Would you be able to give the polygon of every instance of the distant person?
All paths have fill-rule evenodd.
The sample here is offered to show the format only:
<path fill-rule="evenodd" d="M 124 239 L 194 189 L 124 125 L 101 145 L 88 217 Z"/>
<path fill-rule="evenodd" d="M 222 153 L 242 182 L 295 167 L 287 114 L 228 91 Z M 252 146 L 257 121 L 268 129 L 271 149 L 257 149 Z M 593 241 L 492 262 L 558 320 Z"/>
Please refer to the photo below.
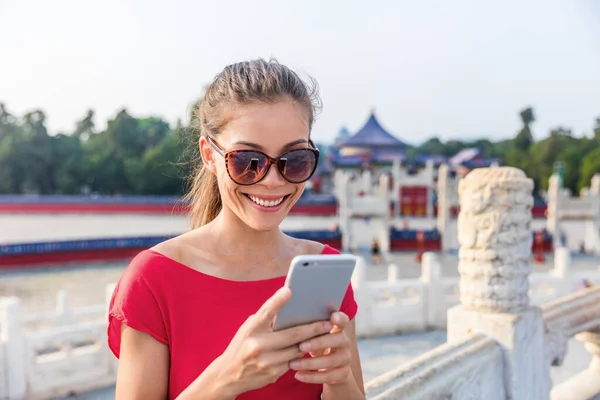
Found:
<path fill-rule="evenodd" d="M 291 259 L 306 254 L 339 254 L 337 250 L 319 243 L 290 237 L 280 231 L 279 226 L 302 193 L 317 166 L 319 153 L 310 138 L 316 107 L 316 95 L 293 71 L 275 61 L 256 60 L 227 66 L 210 85 L 194 113 L 198 123 L 198 142 L 201 158 L 187 198 L 190 202 L 193 230 L 138 254 L 121 276 L 110 303 L 108 337 L 109 347 L 120 360 L 116 385 L 116 400 L 137 400 L 170 399 L 307 400 L 364 399 L 364 388 L 354 324 L 357 305 L 350 285 L 339 312 L 333 312 L 329 321 L 323 321 L 273 332 L 272 323 L 279 310 L 290 298 L 289 289 L 282 289 Z"/>
<path fill-rule="evenodd" d="M 380 264 L 381 262 L 381 253 L 379 243 L 377 239 L 376 238 L 372 240 L 371 245 L 371 257 L 374 264 Z"/>

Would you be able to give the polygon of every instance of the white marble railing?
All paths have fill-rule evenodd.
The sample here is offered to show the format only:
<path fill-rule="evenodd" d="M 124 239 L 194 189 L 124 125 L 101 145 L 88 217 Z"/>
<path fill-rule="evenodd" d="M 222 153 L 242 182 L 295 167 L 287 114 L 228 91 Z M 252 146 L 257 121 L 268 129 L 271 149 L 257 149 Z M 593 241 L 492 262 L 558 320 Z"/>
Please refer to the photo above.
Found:
<path fill-rule="evenodd" d="M 416 399 L 469 399 L 502 400 L 506 399 L 501 377 L 502 373 L 502 352 L 500 346 L 492 339 L 481 334 L 466 335 L 463 340 L 453 344 L 446 343 L 368 382 L 366 388 L 367 397 L 371 400 Z"/>
<path fill-rule="evenodd" d="M 448 311 L 448 342 L 405 365 L 397 368 L 367 383 L 368 398 L 372 400 L 405 399 L 438 399 L 589 400 L 600 399 L 600 286 L 574 289 L 580 279 L 598 280 L 598 272 L 586 271 L 584 276 L 569 271 L 569 253 L 564 249 L 557 249 L 555 269 L 548 274 L 531 274 L 530 214 L 532 182 L 521 170 L 506 167 L 474 170 L 460 184 L 461 213 L 459 217 L 459 243 L 460 303 Z M 560 365 L 567 349 L 567 339 L 577 334 L 594 358 L 589 367 L 565 382 L 552 388 L 550 365 Z M 440 269 L 433 256 L 428 256 L 427 262 L 433 264 L 422 270 L 429 272 L 425 280 L 429 289 L 442 287 L 439 273 L 430 273 Z M 368 299 L 369 283 L 361 280 L 363 292 L 359 299 Z M 378 303 L 374 302 L 367 309 L 372 314 Z M 360 327 L 366 332 L 369 327 L 364 324 Z M 555 296 L 561 297 L 549 302 Z"/>
<path fill-rule="evenodd" d="M 481 333 L 473 333 L 463 336 L 459 341 L 444 344 L 420 356 L 415 359 L 368 382 L 366 386 L 367 396 L 370 400 L 414 399 L 468 399 L 503 400 L 507 398 L 505 393 L 502 349 L 497 341 Z M 550 400 L 589 400 L 600 399 L 600 286 L 578 291 L 578 292 L 541 306 L 546 334 L 544 348 L 546 353 L 545 366 L 549 372 L 550 365 L 561 365 L 567 349 L 567 339 L 578 333 L 578 339 L 586 343 L 586 347 L 594 357 L 589 367 L 565 382 L 554 387 L 550 393 Z"/>
<path fill-rule="evenodd" d="M 425 253 L 423 257 L 421 278 L 396 280 L 398 265 L 389 265 L 388 281 L 369 281 L 366 277 L 367 266 L 362 260 L 357 265 L 353 280 L 356 298 L 360 305 L 357 320 L 357 335 L 361 337 L 408 332 L 416 332 L 428 329 L 445 329 L 447 320 L 447 310 L 460 303 L 459 277 L 442 277 L 440 263 L 435 253 Z M 574 271 L 568 269 L 571 262 L 568 249 L 560 248 L 555 251 L 555 266 L 549 273 L 534 273 L 529 276 L 530 287 L 529 296 L 533 305 L 541 305 L 547 302 L 572 293 L 584 278 L 600 285 L 600 270 Z"/>
<path fill-rule="evenodd" d="M 70 308 L 68 304 L 68 295 L 64 290 L 57 294 L 57 308 L 55 312 L 22 315 L 20 301 L 17 297 L 0 298 L 0 399 L 14 400 L 29 399 L 46 399 L 56 396 L 65 396 L 71 393 L 79 393 L 108 386 L 116 381 L 117 362 L 108 349 L 106 337 L 107 322 L 106 315 L 107 305 L 77 308 Z M 107 294 L 112 292 L 113 286 L 107 287 Z"/>

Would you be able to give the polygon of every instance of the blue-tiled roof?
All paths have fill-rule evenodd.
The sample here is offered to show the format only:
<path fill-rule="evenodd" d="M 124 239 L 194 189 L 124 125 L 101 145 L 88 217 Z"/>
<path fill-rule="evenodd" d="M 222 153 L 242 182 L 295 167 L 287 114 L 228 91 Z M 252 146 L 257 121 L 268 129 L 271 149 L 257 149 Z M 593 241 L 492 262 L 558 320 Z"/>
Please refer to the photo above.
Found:
<path fill-rule="evenodd" d="M 374 114 L 371 114 L 365 125 L 354 135 L 340 142 L 339 147 L 358 147 L 381 148 L 403 148 L 407 147 L 407 144 L 398 139 L 383 128 L 376 118 Z"/>
<path fill-rule="evenodd" d="M 447 158 L 446 156 L 437 154 L 433 155 L 420 154 L 415 157 L 415 162 L 418 164 L 425 164 L 428 160 L 432 160 L 434 164 L 434 165 L 438 166 L 442 164 L 447 162 Z"/>

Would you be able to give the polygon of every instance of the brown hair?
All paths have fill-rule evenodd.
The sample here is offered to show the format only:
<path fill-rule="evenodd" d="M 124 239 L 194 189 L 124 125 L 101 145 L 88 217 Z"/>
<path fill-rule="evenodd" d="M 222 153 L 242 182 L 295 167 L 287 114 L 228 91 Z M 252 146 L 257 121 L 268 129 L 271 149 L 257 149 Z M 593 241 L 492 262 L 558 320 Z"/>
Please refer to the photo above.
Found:
<path fill-rule="evenodd" d="M 292 70 L 274 60 L 257 59 L 238 63 L 226 67 L 216 77 L 206 90 L 204 98 L 197 103 L 192 113 L 192 126 L 196 147 L 198 135 L 215 137 L 225 128 L 232 107 L 255 103 L 272 103 L 288 98 L 305 108 L 310 132 L 316 115 L 321 105 L 319 100 L 316 82 L 310 77 L 310 84 L 306 83 Z M 204 165 L 199 158 L 196 162 L 195 170 L 191 177 L 190 188 L 183 200 L 190 205 L 190 217 L 193 230 L 214 220 L 222 208 L 222 204 L 216 177 Z"/>

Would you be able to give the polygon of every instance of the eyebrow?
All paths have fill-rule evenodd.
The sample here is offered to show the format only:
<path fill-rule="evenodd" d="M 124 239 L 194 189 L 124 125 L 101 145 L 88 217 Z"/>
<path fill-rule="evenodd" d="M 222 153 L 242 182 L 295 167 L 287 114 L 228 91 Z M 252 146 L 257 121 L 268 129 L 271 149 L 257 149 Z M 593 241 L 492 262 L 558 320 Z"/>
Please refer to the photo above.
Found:
<path fill-rule="evenodd" d="M 264 150 L 263 146 L 260 145 L 252 142 L 243 141 L 239 141 L 234 143 L 234 145 L 242 145 L 254 148 L 260 150 Z M 293 141 L 283 146 L 285 148 L 290 148 L 299 144 L 303 144 L 308 143 L 308 139 L 299 139 L 294 141 Z"/>

